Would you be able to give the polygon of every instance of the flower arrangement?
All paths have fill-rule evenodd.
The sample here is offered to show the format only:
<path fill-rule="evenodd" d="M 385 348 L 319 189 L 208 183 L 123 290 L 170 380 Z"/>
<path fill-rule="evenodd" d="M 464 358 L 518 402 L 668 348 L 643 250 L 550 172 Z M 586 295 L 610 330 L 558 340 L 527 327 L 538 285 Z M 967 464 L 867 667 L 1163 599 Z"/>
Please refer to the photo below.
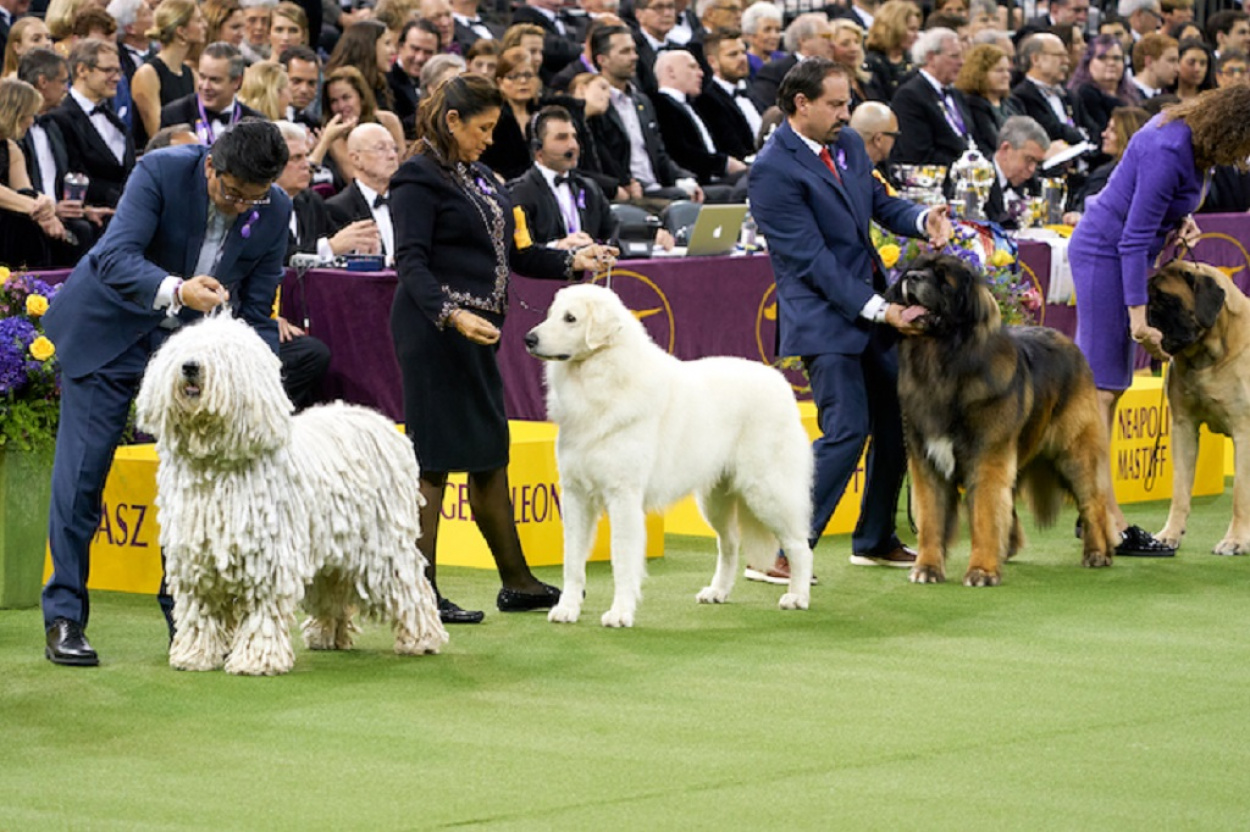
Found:
<path fill-rule="evenodd" d="M 959 257 L 974 269 L 984 274 L 988 285 L 996 299 L 1005 325 L 1035 324 L 1042 301 L 1040 290 L 1028 276 L 1023 274 L 1018 264 L 1018 251 L 1016 243 L 992 225 L 964 220 L 952 222 L 953 231 L 952 238 L 942 253 Z M 873 243 L 889 273 L 886 277 L 891 284 L 901 275 L 902 267 L 920 255 L 928 247 L 923 241 L 909 238 L 900 238 L 873 224 L 871 228 Z"/>
<path fill-rule="evenodd" d="M 59 415 L 60 379 L 54 344 L 43 334 L 41 319 L 58 288 L 24 274 L 11 274 L 8 268 L 0 266 L 0 449 L 43 450 L 53 447 Z"/>

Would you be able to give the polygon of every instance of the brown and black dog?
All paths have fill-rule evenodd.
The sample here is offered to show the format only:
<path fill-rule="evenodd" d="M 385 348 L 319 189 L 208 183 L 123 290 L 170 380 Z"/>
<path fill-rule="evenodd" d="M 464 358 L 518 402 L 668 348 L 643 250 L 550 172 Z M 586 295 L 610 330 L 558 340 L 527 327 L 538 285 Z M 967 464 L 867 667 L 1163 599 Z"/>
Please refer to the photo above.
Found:
<path fill-rule="evenodd" d="M 1216 554 L 1234 555 L 1250 553 L 1250 438 L 1250 366 L 1247 362 L 1247 351 L 1250 346 L 1250 301 L 1223 271 L 1208 265 L 1176 260 L 1160 269 L 1149 282 L 1148 321 L 1163 332 L 1163 347 L 1173 358 L 1167 381 L 1167 395 L 1172 412 L 1173 470 L 1173 498 L 1167 522 L 1157 539 L 1178 547 L 1187 524 L 1198 452 L 1199 427 L 1205 423 L 1212 432 L 1233 437 L 1235 450 L 1235 477 L 1232 520 L 1224 536 L 1212 549 Z"/>
<path fill-rule="evenodd" d="M 1001 582 L 1001 563 L 1024 543 L 1013 501 L 1018 492 L 1024 494 L 1041 526 L 1053 523 L 1066 493 L 1076 499 L 1084 529 L 1083 566 L 1110 566 L 1115 545 L 1107 500 L 1109 490 L 1108 445 L 1091 372 L 1082 353 L 1066 336 L 1045 327 L 1003 326 L 997 302 L 982 277 L 956 256 L 924 255 L 913 262 L 887 294 L 887 300 L 927 310 L 918 320 L 924 333 L 901 339 L 899 390 L 919 534 L 918 557 L 909 578 L 917 584 L 944 581 L 946 550 L 956 531 L 959 488 L 966 490 L 971 522 L 971 557 L 963 582 L 969 586 L 994 586 Z"/>

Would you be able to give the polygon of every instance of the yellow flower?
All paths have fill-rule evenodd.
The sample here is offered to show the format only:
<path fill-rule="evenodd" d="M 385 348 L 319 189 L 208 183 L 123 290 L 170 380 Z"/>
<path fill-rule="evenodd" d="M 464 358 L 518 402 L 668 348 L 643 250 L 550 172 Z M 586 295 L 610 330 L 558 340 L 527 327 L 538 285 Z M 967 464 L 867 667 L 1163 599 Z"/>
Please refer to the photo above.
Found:
<path fill-rule="evenodd" d="M 1015 262 L 1015 258 L 1006 250 L 999 249 L 994 251 L 991 260 L 991 264 L 996 267 L 1005 267 L 1010 265 Z"/>
<path fill-rule="evenodd" d="M 31 344 L 29 350 L 32 356 L 39 361 L 46 361 L 53 356 L 55 352 L 55 348 L 52 342 L 44 336 L 38 336 Z"/>
<path fill-rule="evenodd" d="M 882 260 L 883 264 L 886 268 L 893 268 L 897 263 L 900 257 L 901 253 L 899 246 L 892 244 L 886 244 L 877 250 Z"/>
<path fill-rule="evenodd" d="M 48 309 L 48 301 L 46 297 L 36 294 L 27 295 L 26 302 L 26 313 L 32 317 L 38 317 L 43 315 Z"/>
<path fill-rule="evenodd" d="M 0 266 L 0 284 L 8 280 L 10 276 L 10 271 L 8 267 L 4 266 Z"/>

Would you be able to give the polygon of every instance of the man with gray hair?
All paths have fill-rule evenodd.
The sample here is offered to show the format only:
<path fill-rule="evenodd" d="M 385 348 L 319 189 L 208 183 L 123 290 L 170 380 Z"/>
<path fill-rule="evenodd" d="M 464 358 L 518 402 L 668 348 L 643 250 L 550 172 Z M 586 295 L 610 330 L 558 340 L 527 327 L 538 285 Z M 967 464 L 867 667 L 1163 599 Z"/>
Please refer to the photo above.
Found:
<path fill-rule="evenodd" d="M 119 47 L 119 57 L 123 73 L 129 84 L 137 67 L 148 61 L 155 53 L 146 33 L 154 24 L 153 8 L 144 0 L 111 0 L 107 7 L 108 14 L 114 18 L 118 27 L 117 40 Z"/>
<path fill-rule="evenodd" d="M 1119 0 L 1117 8 L 1118 16 L 1127 22 L 1129 29 L 1134 41 L 1140 40 L 1143 36 L 1161 31 L 1163 19 L 1160 0 Z"/>
<path fill-rule="evenodd" d="M 183 123 L 190 123 L 202 143 L 210 146 L 216 138 L 229 130 L 245 117 L 264 118 L 262 114 L 238 101 L 236 96 L 241 85 L 246 63 L 238 48 L 224 42 L 217 42 L 207 46 L 199 58 L 197 92 L 175 100 L 164 106 L 161 111 L 160 127 Z"/>
<path fill-rule="evenodd" d="M 1007 228 L 1017 228 L 1028 194 L 1027 185 L 1033 178 L 1040 163 L 1044 160 L 1051 141 L 1045 129 L 1035 120 L 1027 116 L 1012 116 L 1006 120 L 999 133 L 998 146 L 993 156 L 996 178 L 985 203 L 985 212 L 988 219 Z"/>
<path fill-rule="evenodd" d="M 940 27 L 925 31 L 918 38 L 912 49 L 913 61 L 921 68 L 909 80 L 900 85 L 890 104 L 900 123 L 907 126 L 895 144 L 891 157 L 893 163 L 949 166 L 973 144 L 971 133 L 972 117 L 962 93 L 952 86 L 963 66 L 964 48 L 958 34 L 952 30 Z"/>
<path fill-rule="evenodd" d="M 1025 78 L 1012 89 L 1012 99 L 1021 113 L 1030 117 L 1043 127 L 1051 140 L 1061 140 L 1070 144 L 1076 144 L 1099 132 L 1089 120 L 1080 99 L 1072 95 L 1064 85 L 1064 80 L 1068 75 L 1069 52 L 1058 36 L 1048 33 L 1038 33 L 1026 39 L 1020 48 L 1020 61 L 1026 72 Z"/>
<path fill-rule="evenodd" d="M 782 79 L 800 61 L 813 57 L 832 58 L 832 33 L 828 18 L 822 13 L 808 13 L 797 16 L 786 29 L 783 38 L 783 45 L 787 55 L 764 64 L 750 85 L 750 97 L 761 113 L 777 105 L 777 92 Z"/>

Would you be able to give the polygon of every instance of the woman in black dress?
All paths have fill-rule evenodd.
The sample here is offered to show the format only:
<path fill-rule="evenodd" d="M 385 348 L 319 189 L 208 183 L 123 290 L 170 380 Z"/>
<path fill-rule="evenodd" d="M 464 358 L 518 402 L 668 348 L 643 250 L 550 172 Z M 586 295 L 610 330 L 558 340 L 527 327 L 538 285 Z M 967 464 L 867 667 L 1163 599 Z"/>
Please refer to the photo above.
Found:
<path fill-rule="evenodd" d="M 529 571 L 514 524 L 508 481 L 509 433 L 496 351 L 507 308 L 509 276 L 512 270 L 538 278 L 572 279 L 576 272 L 610 265 L 616 251 L 606 246 L 590 246 L 572 253 L 530 245 L 526 233 L 517 234 L 511 202 L 489 169 L 477 161 L 490 142 L 504 102 L 495 84 L 485 77 L 469 74 L 451 78 L 426 95 L 418 109 L 416 152 L 393 177 L 389 196 L 395 227 L 399 284 L 392 309 L 391 329 L 403 381 L 406 431 L 415 446 L 426 505 L 420 510 L 423 534 L 418 544 L 429 563 L 429 579 L 435 583 L 435 559 L 440 512 L 448 471 L 467 471 L 471 512 L 496 561 L 503 586 L 496 601 L 501 612 L 548 608 L 559 600 L 559 590 L 538 581 Z M 462 609 L 440 595 L 440 614 L 446 623 L 478 623 L 484 613 Z"/>

